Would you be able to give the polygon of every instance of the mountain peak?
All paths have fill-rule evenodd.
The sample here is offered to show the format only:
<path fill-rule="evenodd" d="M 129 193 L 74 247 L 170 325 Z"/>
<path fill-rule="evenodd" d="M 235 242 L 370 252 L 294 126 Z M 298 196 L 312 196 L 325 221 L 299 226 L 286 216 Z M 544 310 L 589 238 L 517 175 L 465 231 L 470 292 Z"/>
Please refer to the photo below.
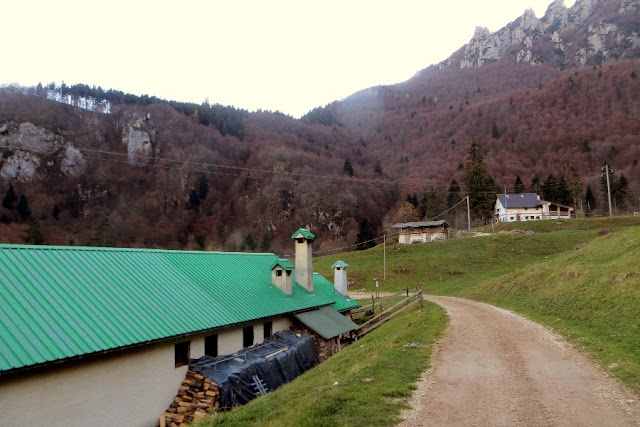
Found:
<path fill-rule="evenodd" d="M 579 0 L 570 8 L 565 7 L 564 0 L 555 0 L 548 7 L 543 17 L 539 20 L 532 9 L 527 9 L 520 17 L 492 34 L 486 27 L 476 27 L 474 34 L 470 41 L 446 60 L 439 64 L 439 68 L 461 68 L 478 67 L 505 57 L 510 57 L 516 62 L 526 62 L 531 64 L 548 63 L 558 68 L 595 65 L 611 59 L 640 57 L 640 34 L 635 30 L 634 23 L 640 21 L 640 0 Z"/>

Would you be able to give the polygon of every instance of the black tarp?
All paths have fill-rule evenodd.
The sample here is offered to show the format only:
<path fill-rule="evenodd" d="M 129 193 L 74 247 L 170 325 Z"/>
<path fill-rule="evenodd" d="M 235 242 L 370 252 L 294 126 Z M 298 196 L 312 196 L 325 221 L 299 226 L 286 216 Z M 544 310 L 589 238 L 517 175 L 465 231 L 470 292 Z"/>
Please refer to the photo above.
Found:
<path fill-rule="evenodd" d="M 273 337 L 258 346 L 246 349 L 234 354 L 215 357 L 206 356 L 191 362 L 190 368 L 202 374 L 220 386 L 220 409 L 229 409 L 235 406 L 243 405 L 261 394 L 255 376 L 269 392 L 284 384 L 291 381 L 308 369 L 313 366 L 317 359 L 313 338 L 306 335 L 297 336 L 288 332 L 277 332 Z"/>

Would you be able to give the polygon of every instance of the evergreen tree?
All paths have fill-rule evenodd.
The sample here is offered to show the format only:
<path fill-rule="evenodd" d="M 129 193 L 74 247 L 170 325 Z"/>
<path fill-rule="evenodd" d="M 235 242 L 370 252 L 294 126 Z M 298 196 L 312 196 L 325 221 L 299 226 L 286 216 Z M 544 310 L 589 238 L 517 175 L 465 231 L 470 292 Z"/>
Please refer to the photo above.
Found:
<path fill-rule="evenodd" d="M 209 191 L 207 178 L 205 174 L 201 174 L 199 182 L 197 192 L 198 190 L 198 196 L 200 200 L 204 200 L 206 197 Z"/>
<path fill-rule="evenodd" d="M 344 163 L 343 169 L 346 174 L 351 177 L 354 176 L 354 171 L 351 163 L 349 159 L 347 158 Z"/>
<path fill-rule="evenodd" d="M 493 124 L 492 133 L 492 137 L 495 139 L 499 139 L 501 136 L 501 134 L 496 124 L 496 123 Z"/>
<path fill-rule="evenodd" d="M 420 218 L 424 218 L 426 219 L 438 215 L 445 210 L 443 204 L 443 200 L 437 192 L 432 188 L 431 190 L 423 194 L 422 198 L 420 201 L 418 209 L 418 214 Z"/>
<path fill-rule="evenodd" d="M 245 239 L 244 245 L 251 251 L 255 251 L 256 247 L 257 247 L 255 242 L 251 234 L 248 234 Z"/>
<path fill-rule="evenodd" d="M 41 230 L 39 221 L 31 216 L 27 218 L 26 223 L 27 225 L 26 234 L 24 238 L 25 243 L 35 245 L 43 245 L 43 236 Z"/>
<path fill-rule="evenodd" d="M 596 207 L 596 199 L 590 185 L 588 185 L 586 191 L 584 198 L 584 204 L 585 202 L 584 211 L 588 217 L 593 211 Z"/>
<path fill-rule="evenodd" d="M 529 192 L 531 193 L 535 193 L 539 195 L 541 195 L 542 191 L 542 189 L 539 177 L 538 178 L 537 173 L 532 180 L 529 187 Z"/>
<path fill-rule="evenodd" d="M 271 246 L 271 241 L 272 239 L 270 234 L 264 234 L 261 242 L 260 249 L 261 252 L 267 252 L 270 250 Z"/>
<path fill-rule="evenodd" d="M 499 190 L 493 179 L 489 174 L 483 159 L 483 157 L 477 144 L 473 142 L 468 154 L 468 161 L 465 167 L 464 180 L 468 191 L 471 210 L 474 218 L 486 218 L 492 216 L 496 195 Z"/>
<path fill-rule="evenodd" d="M 375 239 L 375 227 L 366 217 L 362 217 L 358 219 L 359 229 L 356 239 L 357 249 L 362 250 L 370 248 L 375 246 L 375 241 L 372 240 Z"/>
<path fill-rule="evenodd" d="M 557 190 L 556 192 L 557 202 L 564 205 L 572 205 L 572 198 L 566 181 L 563 175 L 561 178 L 558 184 Z"/>
<path fill-rule="evenodd" d="M 201 200 L 198 191 L 194 188 L 190 191 L 189 198 L 189 204 L 190 208 L 195 209 L 196 209 L 200 206 Z"/>
<path fill-rule="evenodd" d="M 628 181 L 623 174 L 618 179 L 614 173 L 609 173 L 609 177 L 611 193 L 611 202 L 614 207 L 619 210 L 624 210 L 627 208 L 628 186 Z M 608 192 L 606 180 L 606 176 L 601 176 L 601 190 L 603 194 L 604 200 L 607 200 Z"/>
<path fill-rule="evenodd" d="M 516 178 L 514 185 L 514 192 L 517 194 L 524 193 L 525 191 L 525 186 L 521 179 L 519 175 Z"/>
<path fill-rule="evenodd" d="M 203 249 L 204 251 L 206 244 L 206 237 L 204 234 L 200 233 L 198 233 L 194 238 L 196 243 L 202 251 Z"/>
<path fill-rule="evenodd" d="M 381 178 L 384 176 L 384 172 L 382 167 L 379 161 L 376 161 L 373 171 L 374 171 L 374 176 L 377 178 Z"/>
<path fill-rule="evenodd" d="M 57 204 L 54 204 L 52 211 L 52 215 L 56 221 L 57 219 L 58 221 L 59 213 L 60 215 L 60 210 Z"/>
<path fill-rule="evenodd" d="M 26 196 L 23 194 L 20 198 L 18 202 L 17 209 L 21 220 L 24 221 L 31 215 L 31 210 L 30 210 Z"/>
<path fill-rule="evenodd" d="M 18 200 L 12 185 L 10 184 L 7 192 L 4 198 L 3 197 L 2 205 L 3 207 L 8 209 L 12 209 L 17 201 Z"/>
<path fill-rule="evenodd" d="M 554 175 L 550 174 L 545 181 L 542 186 L 542 195 L 544 200 L 553 202 L 560 203 L 558 199 L 558 182 Z"/>
<path fill-rule="evenodd" d="M 453 206 L 461 200 L 461 189 L 459 185 L 455 179 L 452 179 L 450 186 L 448 190 L 447 203 L 447 208 L 451 208 Z"/>
<path fill-rule="evenodd" d="M 419 201 L 417 196 L 415 192 L 413 195 L 408 195 L 407 198 L 407 202 L 412 203 L 410 204 L 414 207 L 412 208 L 418 208 L 419 202 Z"/>

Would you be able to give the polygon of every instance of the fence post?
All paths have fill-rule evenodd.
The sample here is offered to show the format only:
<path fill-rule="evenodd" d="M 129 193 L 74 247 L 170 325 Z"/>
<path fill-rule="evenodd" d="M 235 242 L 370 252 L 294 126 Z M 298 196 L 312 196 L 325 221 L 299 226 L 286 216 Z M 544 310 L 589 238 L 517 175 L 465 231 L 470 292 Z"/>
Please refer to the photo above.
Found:
<path fill-rule="evenodd" d="M 419 298 L 419 307 L 422 308 L 423 308 L 423 287 L 424 286 L 420 285 L 420 288 L 418 296 Z"/>

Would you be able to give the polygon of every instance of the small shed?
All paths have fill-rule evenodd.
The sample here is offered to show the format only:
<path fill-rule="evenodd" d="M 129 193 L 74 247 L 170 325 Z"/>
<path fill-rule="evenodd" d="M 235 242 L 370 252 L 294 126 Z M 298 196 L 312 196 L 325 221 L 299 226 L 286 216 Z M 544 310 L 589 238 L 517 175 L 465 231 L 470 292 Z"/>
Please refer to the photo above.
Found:
<path fill-rule="evenodd" d="M 450 237 L 452 228 L 446 221 L 442 220 L 436 221 L 397 223 L 391 228 L 399 229 L 399 244 L 406 244 L 423 243 L 448 239 Z"/>

